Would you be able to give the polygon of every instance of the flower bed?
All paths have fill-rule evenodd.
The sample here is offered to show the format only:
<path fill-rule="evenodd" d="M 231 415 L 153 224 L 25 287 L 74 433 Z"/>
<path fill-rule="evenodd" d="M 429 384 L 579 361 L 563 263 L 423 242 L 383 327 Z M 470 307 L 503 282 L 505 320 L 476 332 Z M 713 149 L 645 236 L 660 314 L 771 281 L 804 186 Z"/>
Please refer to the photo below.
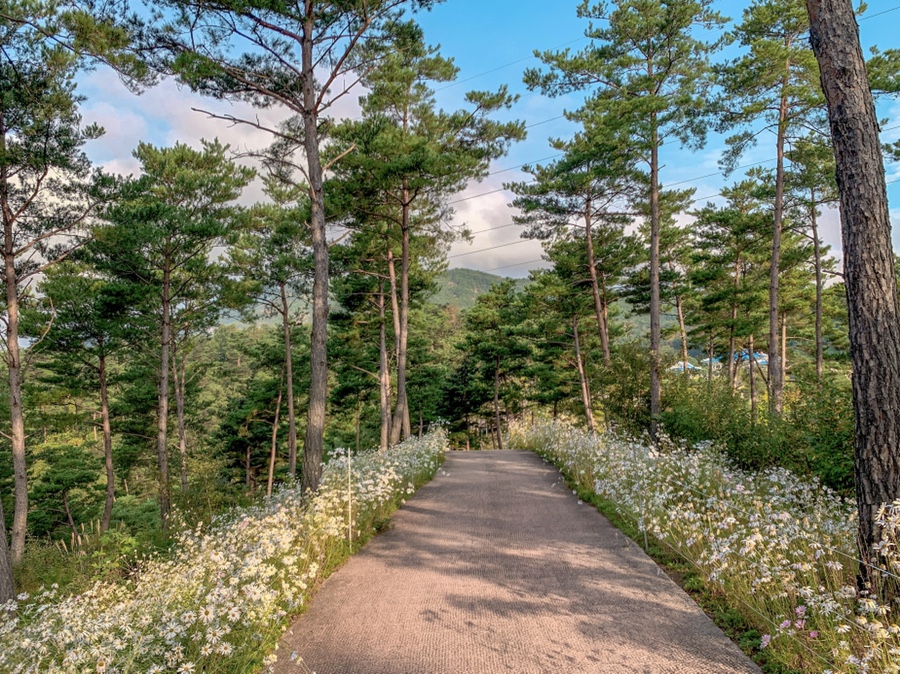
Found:
<path fill-rule="evenodd" d="M 332 459 L 325 469 L 319 490 L 308 504 L 296 488 L 283 488 L 259 505 L 223 515 L 206 528 L 182 532 L 171 560 L 150 560 L 133 582 L 117 585 L 99 584 L 81 595 L 59 598 L 52 587 L 31 597 L 24 596 L 0 614 L 0 671 L 12 674 L 38 672 L 139 672 L 143 673 L 252 672 L 275 663 L 272 652 L 288 617 L 300 610 L 319 580 L 352 552 L 354 543 L 364 538 L 438 469 L 446 446 L 446 435 L 439 431 L 418 439 L 412 439 L 386 452 L 351 456 L 350 467 L 345 453 Z"/>
<path fill-rule="evenodd" d="M 856 591 L 855 508 L 819 485 L 779 468 L 755 474 L 737 469 L 711 447 L 684 448 L 664 443 L 658 452 L 643 444 L 606 434 L 590 434 L 565 425 L 551 424 L 513 430 L 511 440 L 514 446 L 531 449 L 564 470 L 580 488 L 592 491 L 613 505 L 626 518 L 692 563 L 710 587 L 719 589 L 727 602 L 761 632 L 759 648 L 768 649 L 769 660 L 802 672 L 900 672 L 900 628 L 891 606 Z M 897 545 L 900 528 L 900 502 L 885 508 L 880 519 L 883 535 L 880 560 L 889 581 L 900 580 Z"/>

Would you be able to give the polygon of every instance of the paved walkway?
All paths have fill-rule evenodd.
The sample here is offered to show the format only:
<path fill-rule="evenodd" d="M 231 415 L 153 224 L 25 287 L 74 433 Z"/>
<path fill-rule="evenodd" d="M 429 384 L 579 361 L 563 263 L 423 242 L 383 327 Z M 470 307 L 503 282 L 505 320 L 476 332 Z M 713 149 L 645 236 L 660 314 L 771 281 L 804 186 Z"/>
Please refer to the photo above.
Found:
<path fill-rule="evenodd" d="M 436 674 L 663 673 L 760 673 L 758 669 L 636 545 L 621 534 L 589 505 L 579 505 L 554 468 L 527 451 L 450 453 L 442 471 L 393 517 L 391 528 L 376 538 L 324 583 L 306 612 L 281 639 L 277 673 L 301 672 L 289 658 L 291 652 L 301 655 L 308 670 L 321 674 Z"/>

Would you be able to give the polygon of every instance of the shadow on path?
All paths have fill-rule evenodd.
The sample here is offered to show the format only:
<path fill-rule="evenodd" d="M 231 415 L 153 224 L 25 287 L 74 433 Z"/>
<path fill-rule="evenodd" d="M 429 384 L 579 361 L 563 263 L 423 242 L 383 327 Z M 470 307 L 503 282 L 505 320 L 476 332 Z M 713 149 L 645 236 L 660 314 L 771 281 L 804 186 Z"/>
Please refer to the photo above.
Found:
<path fill-rule="evenodd" d="M 305 613 L 281 639 L 277 673 L 299 672 L 290 655 L 297 652 L 316 674 L 466 674 L 576 672 L 611 672 L 758 673 L 758 669 L 642 551 L 589 505 L 579 505 L 555 469 L 532 453 L 518 451 L 450 453 L 439 475 L 394 516 L 391 528 L 376 538 L 324 583 Z"/>

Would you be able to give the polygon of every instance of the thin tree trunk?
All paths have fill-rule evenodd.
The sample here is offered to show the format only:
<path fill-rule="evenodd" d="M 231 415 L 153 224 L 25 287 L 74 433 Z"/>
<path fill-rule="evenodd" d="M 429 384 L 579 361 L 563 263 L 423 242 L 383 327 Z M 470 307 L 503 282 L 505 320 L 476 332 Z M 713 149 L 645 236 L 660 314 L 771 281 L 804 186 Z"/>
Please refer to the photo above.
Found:
<path fill-rule="evenodd" d="M 73 517 L 67 495 L 67 491 L 62 491 L 62 500 L 67 521 L 71 529 L 76 540 L 79 539 L 79 535 L 77 527 Z"/>
<path fill-rule="evenodd" d="M 268 471 L 267 487 L 266 496 L 271 497 L 273 491 L 275 467 L 277 452 L 277 445 L 278 429 L 285 382 L 285 368 L 283 367 L 281 373 L 279 387 L 279 391 L 277 399 L 273 425 Z"/>
<path fill-rule="evenodd" d="M 748 356 L 748 368 L 749 384 L 751 403 L 751 424 L 755 425 L 758 417 L 758 413 L 755 377 L 754 367 L 755 361 L 755 347 L 753 334 L 749 336 Z"/>
<path fill-rule="evenodd" d="M 395 362 L 399 359 L 400 339 L 400 316 L 399 289 L 396 276 L 396 271 L 395 258 L 389 241 L 387 254 L 389 279 L 393 326 L 394 330 L 394 356 Z"/>
<path fill-rule="evenodd" d="M 400 311 L 400 330 L 398 344 L 397 371 L 397 400 L 392 425 L 392 443 L 396 444 L 401 438 L 408 438 L 411 434 L 411 429 L 409 405 L 407 394 L 407 378 L 409 311 L 410 292 L 409 287 L 410 261 L 409 190 L 404 178 L 401 235 Z"/>
<path fill-rule="evenodd" d="M 4 256 L 7 306 L 6 311 L 6 325 L 7 361 L 10 403 L 11 432 L 10 437 L 12 449 L 15 499 L 12 529 L 12 541 L 11 552 L 13 565 L 21 562 L 24 554 L 27 525 L 28 501 L 27 468 L 24 423 L 24 413 L 22 399 L 22 368 L 18 334 L 19 316 L 17 277 L 15 268 L 14 243 L 11 223 L 4 216 L 5 226 Z"/>
<path fill-rule="evenodd" d="M 811 192 L 811 208 L 810 212 L 811 232 L 813 240 L 816 289 L 815 312 L 816 371 L 817 379 L 821 384 L 823 376 L 824 346 L 823 341 L 823 277 L 820 240 L 819 239 L 815 188 Z"/>
<path fill-rule="evenodd" d="M 323 170 L 320 157 L 317 101 L 318 93 L 315 80 L 313 47 L 316 31 L 316 14 L 319 4 L 306 0 L 301 55 L 302 66 L 301 81 L 303 96 L 304 147 L 307 161 L 307 179 L 309 183 L 311 206 L 310 219 L 314 260 L 314 273 L 310 360 L 310 388 L 308 408 L 308 419 L 302 466 L 301 489 L 314 491 L 318 488 L 321 477 L 328 387 L 327 340 L 329 273 L 329 255 L 326 232 Z"/>
<path fill-rule="evenodd" d="M 873 547 L 879 537 L 875 519 L 879 507 L 900 497 L 900 378 L 900 324 L 885 175 L 878 124 L 851 0 L 806 0 L 810 18 L 812 47 L 820 66 L 823 87 L 827 101 L 835 155 L 842 216 L 843 251 L 849 315 L 855 421 L 855 471 L 859 517 L 860 586 L 865 586 L 873 578 L 867 565 L 879 562 Z"/>
<path fill-rule="evenodd" d="M 176 406 L 177 428 L 179 443 L 181 489 L 183 494 L 188 492 L 187 467 L 187 450 L 185 416 L 186 360 L 183 350 L 177 349 L 177 341 L 173 341 L 172 354 L 172 370 Z M 179 363 L 179 354 L 181 358 Z"/>
<path fill-rule="evenodd" d="M 285 350 L 284 355 L 284 362 L 287 384 L 288 434 L 289 463 L 288 470 L 290 478 L 296 478 L 297 458 L 297 443 L 296 414 L 294 400 L 291 327 L 289 317 L 289 307 L 285 283 L 280 281 L 281 309 Z"/>
<path fill-rule="evenodd" d="M 768 385 L 769 409 L 773 415 L 780 416 L 783 410 L 783 387 L 784 383 L 779 342 L 779 294 L 782 230 L 784 206 L 785 172 L 784 165 L 788 107 L 787 82 L 788 75 L 785 74 L 782 86 L 776 147 L 777 154 L 773 232 L 772 256 L 770 266 L 769 305 Z"/>
<path fill-rule="evenodd" d="M 574 344 L 576 359 L 576 364 L 579 376 L 583 403 L 588 427 L 592 433 L 595 429 L 595 422 L 592 410 L 591 398 L 589 386 L 582 357 L 578 326 L 578 317 L 576 314 L 573 318 L 573 330 Z"/>
<path fill-rule="evenodd" d="M 605 309 L 601 301 L 598 276 L 596 268 L 592 238 L 592 202 L 588 197 L 585 209 L 585 234 L 588 262 L 594 306 L 603 355 L 604 366 L 608 368 L 611 366 L 611 357 L 608 325 L 606 319 Z"/>
<path fill-rule="evenodd" d="M 356 430 L 355 437 L 355 442 L 356 452 L 359 453 L 361 446 L 361 419 L 362 407 L 361 398 L 358 393 L 357 398 Z"/>
<path fill-rule="evenodd" d="M 781 349 L 781 362 L 782 384 L 782 391 L 784 386 L 784 381 L 786 380 L 787 362 L 787 316 L 783 311 L 780 316 L 781 328 L 781 339 L 780 343 Z"/>
<path fill-rule="evenodd" d="M 387 357 L 385 314 L 385 299 L 382 281 L 379 288 L 378 304 L 380 323 L 379 368 L 381 425 L 380 432 L 380 450 L 385 453 L 389 448 L 391 436 L 391 413 L 390 404 L 391 400 L 390 383 L 390 374 Z"/>
<path fill-rule="evenodd" d="M 5 521 L 2 505 L 2 499 L 0 499 L 0 604 L 13 600 L 15 596 L 15 588 L 10 553 L 8 545 Z"/>
<path fill-rule="evenodd" d="M 683 308 L 683 303 L 681 295 L 676 295 L 676 308 L 681 340 L 681 351 L 683 367 L 683 371 L 686 378 L 689 374 L 688 365 L 688 348 L 686 327 Z"/>
<path fill-rule="evenodd" d="M 661 332 L 660 316 L 661 308 L 660 285 L 660 211 L 659 166 L 659 148 L 658 125 L 655 113 L 650 112 L 650 122 L 652 129 L 650 171 L 650 359 L 650 441 L 656 443 L 658 436 L 658 423 L 661 410 L 661 385 L 660 362 Z"/>
<path fill-rule="evenodd" d="M 164 270 L 162 304 L 162 322 L 160 364 L 160 371 L 158 385 L 157 429 L 158 489 L 158 494 L 162 529 L 166 530 L 168 526 L 168 519 L 171 508 L 167 443 L 167 428 L 169 405 L 169 382 L 171 327 L 171 311 L 169 293 L 171 280 L 170 271 L 167 264 Z"/>
<path fill-rule="evenodd" d="M 734 284 L 733 282 L 734 294 L 732 300 L 731 323 L 729 331 L 729 358 L 728 363 L 729 381 L 732 392 L 736 391 L 739 363 L 735 360 L 736 346 L 736 339 L 735 334 L 738 315 L 738 306 L 737 297 L 740 286 L 740 259 L 735 261 L 734 274 Z"/>
<path fill-rule="evenodd" d="M 103 435 L 106 478 L 106 494 L 103 513 L 101 521 L 101 532 L 105 533 L 109 529 L 112 510 L 115 499 L 115 480 L 112 447 L 111 429 L 108 396 L 108 387 L 106 367 L 106 357 L 102 354 L 99 359 L 99 378 L 101 409 L 101 419 Z"/>
<path fill-rule="evenodd" d="M 500 415 L 499 395 L 500 383 L 500 359 L 498 355 L 496 362 L 494 384 L 494 410 L 497 444 L 497 448 L 501 450 L 503 449 Z"/>
<path fill-rule="evenodd" d="M 8 372 L 10 407 L 10 440 L 12 452 L 14 479 L 14 505 L 12 529 L 11 563 L 16 564 L 21 561 L 24 553 L 27 524 L 28 502 L 27 467 L 21 384 L 22 378 L 18 331 L 19 324 L 18 281 L 15 266 L 15 242 L 13 232 L 14 214 L 9 203 L 9 179 L 8 166 L 4 162 L 0 167 L 0 214 L 3 224 L 3 242 L 4 276 L 7 304 L 6 313 L 5 339 L 7 348 L 6 361 Z M 0 153 L 5 154 L 7 149 L 6 136 L 8 131 L 4 113 L 0 108 Z M 14 585 L 11 570 L 8 579 L 0 580 L 0 585 Z M 5 533 L 5 520 L 2 526 Z"/>

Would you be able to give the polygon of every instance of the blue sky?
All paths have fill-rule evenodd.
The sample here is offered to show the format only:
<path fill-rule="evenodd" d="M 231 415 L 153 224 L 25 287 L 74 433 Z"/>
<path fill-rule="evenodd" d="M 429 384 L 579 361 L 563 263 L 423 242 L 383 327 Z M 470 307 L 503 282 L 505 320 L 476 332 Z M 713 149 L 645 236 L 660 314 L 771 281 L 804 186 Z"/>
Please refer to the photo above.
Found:
<path fill-rule="evenodd" d="M 540 64 L 532 55 L 533 49 L 580 48 L 587 43 L 582 34 L 587 24 L 576 16 L 577 0 L 550 3 L 545 0 L 448 0 L 431 11 L 417 15 L 430 44 L 440 44 L 442 55 L 453 58 L 460 71 L 458 83 L 438 89 L 437 102 L 448 110 L 462 106 L 465 92 L 472 89 L 494 89 L 505 83 L 522 98 L 508 117 L 523 120 L 529 126 L 527 140 L 515 145 L 508 156 L 496 162 L 491 174 L 482 183 L 470 185 L 456 200 L 456 224 L 465 222 L 476 235 L 471 243 L 456 244 L 451 252 L 450 266 L 470 267 L 517 277 L 540 265 L 541 249 L 536 242 L 520 240 L 518 227 L 511 226 L 513 211 L 507 206 L 512 196 L 501 189 L 503 183 L 524 178 L 516 166 L 543 161 L 555 152 L 548 145 L 548 137 L 568 137 L 574 127 L 560 117 L 564 110 L 578 108 L 578 97 L 549 98 L 527 91 L 522 82 L 523 69 Z M 140 139 L 165 145 L 178 141 L 196 144 L 200 138 L 219 137 L 240 149 L 264 147 L 270 141 L 263 132 L 230 127 L 192 111 L 191 107 L 221 110 L 225 104 L 204 101 L 168 82 L 137 97 L 126 92 L 113 75 L 101 70 L 87 76 L 80 90 L 89 97 L 84 107 L 85 119 L 103 124 L 108 134 L 89 149 L 93 160 L 123 174 L 137 170 L 130 153 Z M 696 189 L 697 198 L 716 195 L 726 181 L 718 172 L 717 160 L 723 146 L 721 137 L 711 137 L 702 152 L 694 153 L 667 148 L 664 153 L 663 182 Z M 882 48 L 900 48 L 900 0 L 871 0 L 866 16 L 879 15 L 859 22 L 864 49 L 875 44 Z M 900 99 L 880 102 L 879 114 L 890 121 L 884 127 L 900 126 Z M 840 239 L 836 213 L 825 213 L 824 237 L 837 251 Z M 725 16 L 738 19 L 747 2 L 740 0 L 721 0 L 716 7 Z M 896 230 L 900 228 L 900 182 L 888 186 Z M 746 158 L 747 163 L 769 159 L 774 149 L 761 145 Z M 355 116 L 356 108 L 350 99 L 336 113 Z M 900 128 L 885 132 L 884 139 L 900 139 Z M 900 178 L 900 167 L 888 167 L 888 179 Z M 263 111 L 261 118 L 277 120 L 279 111 Z M 900 248 L 900 232 L 895 231 L 895 247 Z M 247 196 L 251 201 L 262 196 L 255 192 Z"/>

